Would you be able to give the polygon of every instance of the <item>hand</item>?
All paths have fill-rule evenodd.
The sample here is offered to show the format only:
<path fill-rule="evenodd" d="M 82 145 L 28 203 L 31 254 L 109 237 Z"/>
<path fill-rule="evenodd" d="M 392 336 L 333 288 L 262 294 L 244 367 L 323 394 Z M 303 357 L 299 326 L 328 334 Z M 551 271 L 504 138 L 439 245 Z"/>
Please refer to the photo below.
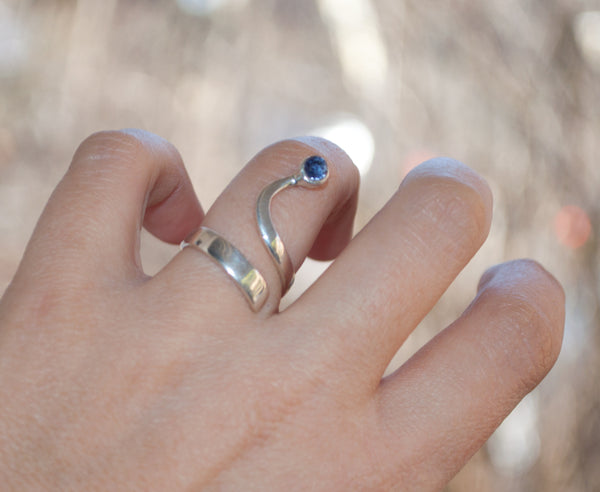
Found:
<path fill-rule="evenodd" d="M 258 154 L 239 174 L 204 217 L 177 151 L 163 140 L 138 130 L 95 134 L 80 146 L 66 175 L 56 189 L 40 219 L 16 275 L 0 304 L 0 482 L 5 490 L 116 491 L 239 490 L 438 490 L 461 468 L 523 396 L 541 381 L 560 351 L 564 313 L 563 289 L 540 265 L 524 259 L 495 267 L 483 275 L 476 297 L 464 314 L 393 374 L 381 380 L 384 370 L 399 347 L 481 245 L 490 226 L 492 197 L 486 183 L 467 167 L 449 159 L 433 159 L 412 170 L 390 202 L 350 242 L 359 178 L 347 156 L 329 142 L 308 138 L 277 143 Z M 289 189 L 275 197 L 272 215 L 296 270 L 307 255 L 320 259 L 336 259 L 326 273 L 288 309 L 279 313 L 280 282 L 272 260 L 261 242 L 254 217 L 257 195 L 266 184 L 296 172 L 303 159 L 315 153 L 327 158 L 332 176 L 322 190 Z M 237 246 L 265 277 L 271 292 L 263 311 L 254 314 L 230 277 L 204 253 L 186 247 L 154 278 L 144 275 L 138 254 L 141 224 L 161 239 L 176 243 L 201 224 L 216 230 Z"/>

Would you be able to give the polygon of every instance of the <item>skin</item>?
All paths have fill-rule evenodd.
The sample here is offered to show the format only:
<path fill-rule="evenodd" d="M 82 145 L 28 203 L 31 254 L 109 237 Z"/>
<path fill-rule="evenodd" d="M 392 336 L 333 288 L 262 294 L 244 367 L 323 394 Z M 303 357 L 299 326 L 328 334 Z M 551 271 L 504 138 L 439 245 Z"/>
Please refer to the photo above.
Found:
<path fill-rule="evenodd" d="M 204 217 L 177 150 L 159 137 L 137 130 L 94 134 L 82 143 L 40 218 L 17 273 L 0 304 L 0 482 L 5 490 L 26 491 L 331 490 L 438 490 L 452 478 L 521 399 L 539 383 L 559 355 L 564 321 L 564 294 L 558 282 L 536 262 L 521 259 L 487 270 L 468 309 L 391 376 L 381 379 L 392 356 L 482 244 L 491 224 L 492 196 L 485 181 L 466 166 L 449 159 L 434 159 L 414 168 L 385 207 L 351 240 L 359 177 L 348 157 L 330 142 L 312 138 L 283 141 L 263 150 L 243 169 Z M 331 179 L 319 190 L 290 189 L 274 198 L 273 218 L 297 270 L 306 256 L 337 260 L 295 304 L 279 313 L 280 290 L 277 272 L 259 238 L 253 216 L 256 198 L 265 184 L 296 172 L 303 159 L 316 153 L 329 161 Z M 186 247 L 154 278 L 143 273 L 138 250 L 141 225 L 163 240 L 177 243 L 201 223 L 220 232 L 237 246 L 264 275 L 271 291 L 263 311 L 253 314 L 235 284 L 209 256 Z"/>

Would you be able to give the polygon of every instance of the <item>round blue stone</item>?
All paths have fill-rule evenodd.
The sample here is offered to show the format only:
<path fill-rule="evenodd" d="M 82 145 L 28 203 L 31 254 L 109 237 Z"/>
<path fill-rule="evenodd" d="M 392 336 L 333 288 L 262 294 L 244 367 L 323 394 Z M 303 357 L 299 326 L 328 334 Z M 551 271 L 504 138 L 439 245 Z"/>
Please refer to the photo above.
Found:
<path fill-rule="evenodd" d="M 328 172 L 328 168 L 326 160 L 319 156 L 311 156 L 305 160 L 303 165 L 304 171 L 305 176 L 311 181 L 315 181 L 316 182 L 321 181 L 327 177 Z"/>

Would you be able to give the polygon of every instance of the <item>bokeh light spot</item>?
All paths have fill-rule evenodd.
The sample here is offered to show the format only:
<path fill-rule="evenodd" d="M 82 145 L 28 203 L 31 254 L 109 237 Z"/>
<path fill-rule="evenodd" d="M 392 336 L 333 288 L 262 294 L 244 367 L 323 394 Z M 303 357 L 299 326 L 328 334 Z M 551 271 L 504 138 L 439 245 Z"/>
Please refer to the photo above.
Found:
<path fill-rule="evenodd" d="M 496 470 L 506 475 L 517 475 L 527 472 L 539 458 L 541 444 L 538 429 L 538 419 L 539 411 L 536 393 L 531 393 L 522 400 L 495 432 L 488 442 L 487 446 L 491 461 Z"/>
<path fill-rule="evenodd" d="M 335 122 L 327 126 L 313 130 L 311 133 L 317 136 L 328 139 L 343 149 L 350 157 L 359 170 L 362 177 L 365 176 L 371 167 L 375 152 L 375 140 L 373 134 L 365 124 L 357 118 L 352 116 L 341 118 Z"/>
<path fill-rule="evenodd" d="M 592 231 L 591 222 L 587 213 L 582 209 L 574 205 L 566 205 L 556 215 L 554 221 L 554 229 L 556 237 L 561 244 L 572 249 L 577 249 L 584 245 L 588 240 Z"/>
<path fill-rule="evenodd" d="M 600 11 L 580 12 L 575 18 L 574 23 L 574 33 L 577 44 L 585 60 L 596 69 L 600 69 Z"/>
<path fill-rule="evenodd" d="M 428 150 L 424 149 L 415 149 L 406 154 L 402 162 L 401 171 L 401 178 L 404 178 L 409 172 L 420 164 L 437 156 L 432 152 Z"/>
<path fill-rule="evenodd" d="M 17 21 L 15 17 L 7 7 L 0 1 L 0 78 L 6 78 L 18 75 L 24 67 L 27 61 L 28 55 L 28 47 L 23 28 Z"/>
<path fill-rule="evenodd" d="M 367 0 L 319 0 L 318 4 L 325 23 L 329 26 L 338 54 L 345 80 L 353 87 L 359 88 L 367 94 L 379 94 L 384 86 L 388 76 L 389 64 L 387 48 L 381 32 L 376 11 L 371 1 Z"/>
<path fill-rule="evenodd" d="M 213 13 L 225 7 L 232 5 L 239 6 L 242 4 L 246 3 L 246 0 L 177 0 L 177 4 L 185 13 L 196 16 L 209 16 Z"/>

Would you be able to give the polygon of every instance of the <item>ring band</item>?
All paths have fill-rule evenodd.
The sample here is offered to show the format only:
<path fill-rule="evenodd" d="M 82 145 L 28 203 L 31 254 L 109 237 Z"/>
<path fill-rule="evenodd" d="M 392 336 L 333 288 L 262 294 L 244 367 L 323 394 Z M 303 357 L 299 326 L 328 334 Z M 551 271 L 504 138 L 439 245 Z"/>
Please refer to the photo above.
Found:
<path fill-rule="evenodd" d="M 284 244 L 276 230 L 272 222 L 270 210 L 271 201 L 276 194 L 289 187 L 297 185 L 314 188 L 322 185 L 327 181 L 329 174 L 327 162 L 321 156 L 311 156 L 303 161 L 300 171 L 295 175 L 277 180 L 264 188 L 258 197 L 256 211 L 258 227 L 263 241 L 277 268 L 282 286 L 282 295 L 288 291 L 294 280 L 294 267 Z"/>
<path fill-rule="evenodd" d="M 264 304 L 268 296 L 268 287 L 264 278 L 252 265 L 240 251 L 228 241 L 211 229 L 202 227 L 181 243 L 181 249 L 190 246 L 205 253 L 222 266 L 227 273 L 236 283 L 246 298 L 251 308 L 255 312 L 259 311 Z"/>

